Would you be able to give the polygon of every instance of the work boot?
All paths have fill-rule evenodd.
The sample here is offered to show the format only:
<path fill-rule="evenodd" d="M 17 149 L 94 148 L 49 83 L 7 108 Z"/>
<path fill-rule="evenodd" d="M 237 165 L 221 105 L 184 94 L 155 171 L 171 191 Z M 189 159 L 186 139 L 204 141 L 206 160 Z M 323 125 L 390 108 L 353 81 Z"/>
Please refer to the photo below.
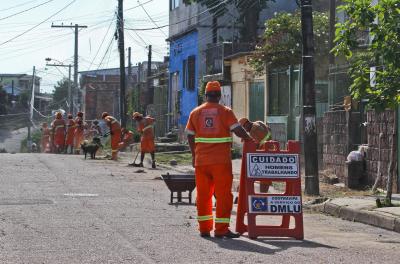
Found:
<path fill-rule="evenodd" d="M 215 234 L 215 237 L 218 238 L 231 238 L 231 239 L 235 238 L 239 238 L 240 236 L 240 234 L 238 233 L 233 232 L 229 230 L 224 234 L 220 235 L 221 234 Z"/>
<path fill-rule="evenodd" d="M 201 237 L 206 238 L 210 237 L 210 232 L 201 232 L 200 235 Z"/>
<path fill-rule="evenodd" d="M 138 164 L 137 163 L 137 167 L 144 167 L 142 162 Z"/>
<path fill-rule="evenodd" d="M 156 164 L 154 160 L 152 162 L 152 168 L 155 169 L 156 168 Z"/>

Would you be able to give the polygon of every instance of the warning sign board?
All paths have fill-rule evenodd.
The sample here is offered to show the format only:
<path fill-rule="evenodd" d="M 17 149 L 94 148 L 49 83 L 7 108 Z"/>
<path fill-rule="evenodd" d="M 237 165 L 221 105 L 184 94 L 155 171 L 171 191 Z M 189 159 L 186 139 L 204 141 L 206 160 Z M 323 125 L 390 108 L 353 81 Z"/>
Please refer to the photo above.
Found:
<path fill-rule="evenodd" d="M 299 155 L 295 154 L 257 153 L 247 153 L 247 176 L 250 178 L 299 178 Z"/>
<path fill-rule="evenodd" d="M 249 196 L 249 213 L 256 213 L 260 214 L 265 213 L 288 214 L 297 214 L 302 212 L 302 207 L 301 200 L 300 196 Z"/>

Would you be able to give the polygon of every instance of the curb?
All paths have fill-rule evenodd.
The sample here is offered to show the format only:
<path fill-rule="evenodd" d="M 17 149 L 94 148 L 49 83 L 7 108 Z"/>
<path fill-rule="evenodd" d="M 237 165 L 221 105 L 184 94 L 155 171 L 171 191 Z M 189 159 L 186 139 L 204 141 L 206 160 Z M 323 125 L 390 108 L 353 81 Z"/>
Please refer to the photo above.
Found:
<path fill-rule="evenodd" d="M 310 206 L 309 208 L 313 212 L 317 212 L 326 214 L 346 220 L 370 225 L 374 226 L 388 230 L 400 233 L 400 218 L 392 216 L 382 214 L 367 210 L 358 210 L 350 208 L 347 206 L 340 206 L 336 204 L 332 203 L 329 200 L 322 204 Z"/>

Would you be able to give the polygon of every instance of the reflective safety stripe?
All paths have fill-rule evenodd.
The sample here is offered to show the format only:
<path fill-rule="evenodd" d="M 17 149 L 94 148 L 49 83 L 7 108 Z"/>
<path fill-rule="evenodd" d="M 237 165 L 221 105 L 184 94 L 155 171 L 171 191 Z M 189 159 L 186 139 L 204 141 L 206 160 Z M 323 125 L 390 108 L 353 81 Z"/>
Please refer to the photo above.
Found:
<path fill-rule="evenodd" d="M 213 219 L 213 215 L 207 215 L 203 216 L 197 216 L 197 220 L 200 221 L 206 221 L 211 220 Z"/>
<path fill-rule="evenodd" d="M 113 153 L 118 152 L 118 150 L 112 150 Z"/>
<path fill-rule="evenodd" d="M 196 137 L 195 139 L 195 143 L 226 143 L 233 142 L 233 141 L 232 137 L 216 138 L 206 138 Z"/>
<path fill-rule="evenodd" d="M 55 129 L 62 128 L 64 128 L 64 125 L 58 125 L 60 126 L 56 126 Z"/>
<path fill-rule="evenodd" d="M 272 136 L 271 133 L 272 132 L 268 132 L 266 136 L 260 141 L 260 144 L 264 144 L 266 141 L 270 140 Z"/>
<path fill-rule="evenodd" d="M 215 218 L 215 223 L 230 223 L 230 218 Z"/>

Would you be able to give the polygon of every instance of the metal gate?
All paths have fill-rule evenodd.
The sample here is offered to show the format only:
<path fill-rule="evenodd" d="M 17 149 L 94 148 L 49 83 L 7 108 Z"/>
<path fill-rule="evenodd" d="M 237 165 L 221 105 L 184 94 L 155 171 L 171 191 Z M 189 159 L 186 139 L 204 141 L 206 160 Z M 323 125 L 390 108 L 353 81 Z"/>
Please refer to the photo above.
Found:
<path fill-rule="evenodd" d="M 249 117 L 251 121 L 255 121 L 259 120 L 264 121 L 265 115 L 264 100 L 265 96 L 264 91 L 265 90 L 264 83 L 263 81 L 256 81 L 250 83 L 249 96 Z"/>

